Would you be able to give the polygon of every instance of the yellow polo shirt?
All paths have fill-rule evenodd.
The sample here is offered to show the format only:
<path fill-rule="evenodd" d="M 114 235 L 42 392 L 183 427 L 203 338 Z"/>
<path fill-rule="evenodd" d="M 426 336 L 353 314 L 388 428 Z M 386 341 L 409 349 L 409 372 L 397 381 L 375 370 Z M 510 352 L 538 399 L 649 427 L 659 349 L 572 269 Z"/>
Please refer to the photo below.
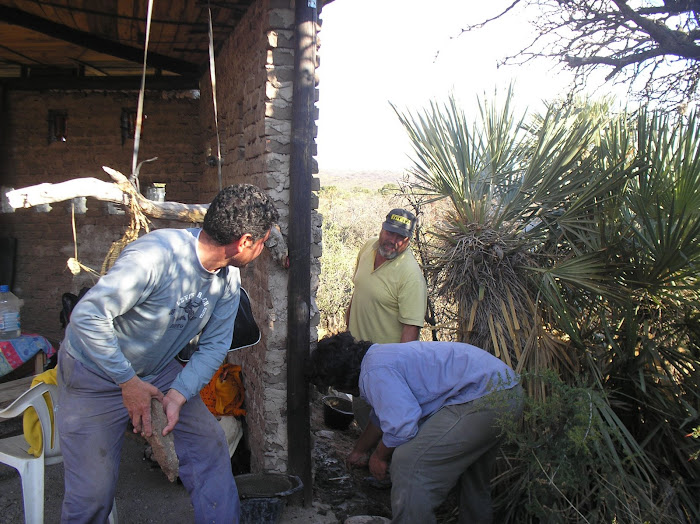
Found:
<path fill-rule="evenodd" d="M 353 279 L 354 291 L 350 309 L 349 330 L 356 339 L 366 340 L 376 343 L 393 343 L 400 342 L 403 324 L 423 327 L 427 303 L 427 292 L 426 283 L 421 270 L 410 248 L 398 255 L 395 259 L 387 261 L 375 270 L 374 263 L 379 238 L 375 237 L 366 242 L 358 254 L 355 272 Z"/>

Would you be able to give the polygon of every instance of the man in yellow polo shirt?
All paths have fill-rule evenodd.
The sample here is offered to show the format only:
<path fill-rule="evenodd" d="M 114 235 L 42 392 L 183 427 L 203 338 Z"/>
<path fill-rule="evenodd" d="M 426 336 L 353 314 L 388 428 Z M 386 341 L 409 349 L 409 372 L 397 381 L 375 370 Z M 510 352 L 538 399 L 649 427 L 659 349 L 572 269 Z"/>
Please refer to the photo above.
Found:
<path fill-rule="evenodd" d="M 393 209 L 387 214 L 378 238 L 369 239 L 359 252 L 353 279 L 354 291 L 346 318 L 349 331 L 355 339 L 371 341 L 375 343 L 397 343 L 418 340 L 425 316 L 427 301 L 427 289 L 423 274 L 409 246 L 416 224 L 416 217 L 405 209 Z M 369 418 L 370 406 L 356 396 L 353 400 L 353 408 L 357 422 L 364 429 Z"/>

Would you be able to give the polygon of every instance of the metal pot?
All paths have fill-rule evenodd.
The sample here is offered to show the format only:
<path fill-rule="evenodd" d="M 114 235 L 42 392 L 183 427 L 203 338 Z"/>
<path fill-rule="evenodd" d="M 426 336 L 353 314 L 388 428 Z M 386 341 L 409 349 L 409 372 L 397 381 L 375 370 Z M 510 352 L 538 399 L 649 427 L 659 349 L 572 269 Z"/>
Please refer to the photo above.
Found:
<path fill-rule="evenodd" d="M 325 396 L 322 400 L 324 407 L 324 421 L 325 425 L 332 429 L 345 430 L 348 428 L 354 417 L 352 407 L 352 401 L 346 398 L 337 396 Z"/>

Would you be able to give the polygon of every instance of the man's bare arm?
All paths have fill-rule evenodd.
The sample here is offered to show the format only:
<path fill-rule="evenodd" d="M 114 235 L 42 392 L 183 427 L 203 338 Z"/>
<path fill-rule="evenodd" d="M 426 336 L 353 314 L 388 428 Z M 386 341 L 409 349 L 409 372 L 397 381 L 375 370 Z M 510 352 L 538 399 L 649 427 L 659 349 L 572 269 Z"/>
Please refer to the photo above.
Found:
<path fill-rule="evenodd" d="M 400 342 L 402 343 L 406 342 L 415 341 L 419 339 L 420 331 L 420 327 L 412 325 L 402 324 L 402 331 L 401 338 Z"/>

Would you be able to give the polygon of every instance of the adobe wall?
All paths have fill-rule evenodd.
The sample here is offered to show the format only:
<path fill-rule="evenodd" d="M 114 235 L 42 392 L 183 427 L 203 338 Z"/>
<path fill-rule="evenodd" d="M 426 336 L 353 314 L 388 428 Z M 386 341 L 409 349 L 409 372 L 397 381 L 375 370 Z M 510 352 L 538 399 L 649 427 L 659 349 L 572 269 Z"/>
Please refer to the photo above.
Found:
<path fill-rule="evenodd" d="M 137 108 L 137 92 L 44 92 L 6 91 L 3 108 L 4 138 L 1 148 L 0 185 L 17 188 L 43 183 L 57 183 L 76 178 L 93 177 L 105 181 L 112 181 L 100 166 L 109 166 L 127 175 L 131 172 L 133 139 L 122 144 L 120 121 L 122 107 Z M 40 333 L 57 344 L 64 334 L 58 318 L 63 292 L 77 293 L 84 286 L 92 286 L 93 278 L 85 271 L 74 277 L 66 266 L 67 258 L 75 256 L 71 212 L 71 201 L 53 204 L 47 213 L 37 208 L 18 209 L 11 213 L 0 213 L 0 232 L 18 239 L 14 293 L 24 300 L 21 316 L 23 330 Z M 146 116 L 139 156 L 140 161 L 158 156 L 158 160 L 143 165 L 140 178 L 142 187 L 155 181 L 166 182 L 167 199 L 190 203 L 199 203 L 199 182 L 205 165 L 194 161 L 199 157 L 199 101 L 183 94 L 149 93 L 145 97 Z M 129 218 L 122 214 L 110 214 L 107 203 L 88 198 L 86 214 L 75 214 L 78 259 L 84 264 L 99 271 L 111 243 L 123 236 Z M 48 143 L 47 118 L 49 109 L 67 112 L 67 141 Z"/>

